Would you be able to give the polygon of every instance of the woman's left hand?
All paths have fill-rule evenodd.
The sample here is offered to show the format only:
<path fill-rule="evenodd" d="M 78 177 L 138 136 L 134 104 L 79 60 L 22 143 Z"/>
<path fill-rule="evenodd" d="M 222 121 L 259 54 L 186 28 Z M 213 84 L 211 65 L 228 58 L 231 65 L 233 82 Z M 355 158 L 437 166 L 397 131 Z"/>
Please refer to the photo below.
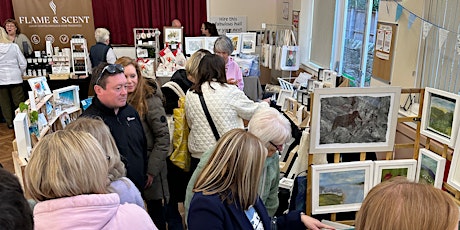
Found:
<path fill-rule="evenodd" d="M 153 176 L 149 174 L 147 174 L 147 179 L 146 183 L 145 188 L 147 188 L 151 186 L 153 182 Z"/>
<path fill-rule="evenodd" d="M 301 220 L 304 225 L 309 229 L 313 230 L 328 229 L 332 230 L 336 229 L 332 227 L 322 223 L 318 220 L 307 215 L 302 213 L 301 216 Z"/>

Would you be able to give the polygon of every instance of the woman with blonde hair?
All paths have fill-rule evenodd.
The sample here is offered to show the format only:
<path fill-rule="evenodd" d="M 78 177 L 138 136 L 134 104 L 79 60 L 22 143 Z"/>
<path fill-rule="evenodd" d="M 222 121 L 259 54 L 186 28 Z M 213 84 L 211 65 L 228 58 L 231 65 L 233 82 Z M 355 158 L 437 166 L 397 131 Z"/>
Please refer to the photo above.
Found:
<path fill-rule="evenodd" d="M 124 71 L 127 81 L 127 90 L 128 94 L 127 103 L 136 109 L 139 114 L 143 127 L 147 142 L 147 153 L 148 157 L 147 176 L 148 177 L 145 188 L 144 193 L 148 211 L 154 222 L 159 229 L 166 229 L 166 224 L 164 214 L 164 203 L 167 203 L 169 199 L 169 191 L 167 177 L 167 173 L 166 158 L 168 154 L 170 142 L 169 131 L 165 112 L 163 106 L 161 90 L 155 81 L 147 79 L 142 75 L 138 64 L 134 59 L 127 57 L 121 57 L 115 63 L 124 66 Z"/>
<path fill-rule="evenodd" d="M 132 203 L 144 208 L 144 202 L 140 192 L 131 180 L 126 177 L 126 169 L 124 164 L 121 160 L 120 154 L 112 135 L 108 127 L 100 118 L 82 117 L 72 122 L 66 126 L 66 130 L 84 131 L 89 133 L 98 140 L 108 160 L 108 177 L 110 181 L 108 191 L 117 193 L 120 197 L 120 203 Z"/>
<path fill-rule="evenodd" d="M 14 110 L 19 106 L 20 102 L 25 101 L 25 98 L 22 86 L 23 81 L 22 76 L 27 67 L 27 63 L 25 58 L 17 44 L 13 43 L 10 41 L 6 32 L 1 26 L 0 28 L 0 102 L 0 106 L 8 127 L 9 129 L 13 129 Z"/>
<path fill-rule="evenodd" d="M 445 192 L 430 185 L 411 182 L 401 176 L 396 178 L 379 184 L 370 190 L 363 202 L 360 209 L 357 214 L 355 222 L 355 230 L 371 230 L 388 229 L 409 230 L 413 229 L 422 230 L 431 230 L 435 229 L 450 230 L 457 230 L 459 221 L 459 210 L 452 197 Z"/>
<path fill-rule="evenodd" d="M 44 136 L 34 148 L 28 164 L 25 169 L 26 187 L 30 196 L 38 202 L 34 209 L 34 215 L 35 229 L 108 229 L 157 229 L 145 210 L 134 204 L 120 204 L 119 196 L 115 193 L 109 194 L 107 190 L 108 170 L 107 158 L 101 146 L 95 138 L 87 132 L 67 130 L 62 130 Z"/>
<path fill-rule="evenodd" d="M 200 229 L 272 229 L 271 220 L 265 207 L 258 194 L 259 182 L 268 150 L 266 146 L 254 135 L 242 129 L 234 129 L 229 131 L 220 138 L 215 149 L 208 162 L 199 176 L 194 186 L 193 192 L 195 192 L 191 202 L 187 220 L 189 230 Z M 322 227 L 328 227 L 317 220 L 297 211 L 293 211 L 277 218 L 276 225 L 277 229 L 303 229 L 307 227 L 311 229 L 318 229 Z"/>

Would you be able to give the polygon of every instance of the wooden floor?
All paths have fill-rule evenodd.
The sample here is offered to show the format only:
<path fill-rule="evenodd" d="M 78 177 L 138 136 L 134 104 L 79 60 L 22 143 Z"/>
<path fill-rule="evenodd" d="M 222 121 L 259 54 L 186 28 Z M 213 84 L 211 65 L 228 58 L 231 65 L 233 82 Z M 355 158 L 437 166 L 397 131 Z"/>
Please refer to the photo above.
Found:
<path fill-rule="evenodd" d="M 13 173 L 14 173 L 14 168 L 12 159 L 12 155 L 13 147 L 12 142 L 15 138 L 13 129 L 8 129 L 6 123 L 0 123 L 0 162 L 3 166 L 4 168 Z"/>

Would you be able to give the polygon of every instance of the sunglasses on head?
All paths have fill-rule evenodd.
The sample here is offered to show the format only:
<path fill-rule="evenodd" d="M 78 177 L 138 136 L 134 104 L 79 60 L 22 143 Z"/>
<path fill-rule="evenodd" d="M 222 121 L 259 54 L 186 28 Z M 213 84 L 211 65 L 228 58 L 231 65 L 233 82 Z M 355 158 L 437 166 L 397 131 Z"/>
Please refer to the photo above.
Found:
<path fill-rule="evenodd" d="M 100 80 L 106 71 L 107 72 L 110 74 L 121 73 L 125 72 L 124 71 L 124 67 L 122 65 L 118 64 L 110 64 L 106 66 L 105 66 L 103 70 L 101 72 L 96 81 L 95 85 L 99 85 L 98 84 Z"/>

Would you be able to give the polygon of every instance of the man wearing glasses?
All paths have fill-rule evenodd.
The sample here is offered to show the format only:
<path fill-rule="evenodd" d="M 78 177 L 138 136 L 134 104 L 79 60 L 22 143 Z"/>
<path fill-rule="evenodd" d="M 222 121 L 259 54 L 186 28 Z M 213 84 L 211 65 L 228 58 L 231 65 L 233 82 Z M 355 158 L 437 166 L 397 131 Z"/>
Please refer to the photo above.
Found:
<path fill-rule="evenodd" d="M 92 100 L 92 104 L 83 112 L 81 116 L 92 117 L 100 117 L 110 129 L 127 170 L 127 177 L 132 180 L 141 193 L 142 193 L 146 180 L 147 153 L 146 146 L 146 140 L 140 118 L 137 112 L 134 108 L 127 104 L 127 90 L 126 86 L 127 82 L 124 72 L 123 65 L 102 63 L 93 70 L 93 77 L 91 83 L 94 87 L 95 95 Z"/>

